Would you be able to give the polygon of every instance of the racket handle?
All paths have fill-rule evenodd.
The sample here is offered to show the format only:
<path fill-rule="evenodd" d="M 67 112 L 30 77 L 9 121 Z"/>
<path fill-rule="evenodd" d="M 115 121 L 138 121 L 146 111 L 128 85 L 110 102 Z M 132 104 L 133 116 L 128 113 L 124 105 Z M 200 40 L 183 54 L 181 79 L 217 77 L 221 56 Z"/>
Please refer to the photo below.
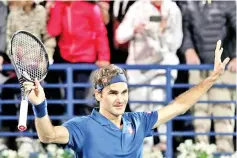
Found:
<path fill-rule="evenodd" d="M 21 131 L 25 131 L 27 128 L 26 124 L 27 120 L 28 106 L 28 101 L 24 100 L 22 100 L 21 103 L 20 108 L 20 112 L 18 125 L 18 129 Z"/>

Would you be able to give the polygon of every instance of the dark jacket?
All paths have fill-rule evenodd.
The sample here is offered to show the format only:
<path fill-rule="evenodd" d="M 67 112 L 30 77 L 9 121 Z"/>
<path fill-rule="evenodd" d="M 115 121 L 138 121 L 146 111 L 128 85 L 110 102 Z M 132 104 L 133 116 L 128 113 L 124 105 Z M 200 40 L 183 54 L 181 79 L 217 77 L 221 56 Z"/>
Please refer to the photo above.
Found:
<path fill-rule="evenodd" d="M 216 43 L 219 39 L 223 41 L 224 53 L 222 58 L 229 56 L 232 60 L 232 58 L 236 57 L 235 41 L 236 39 L 235 33 L 236 31 L 236 5 L 234 1 L 212 1 L 211 4 L 205 3 L 204 5 L 202 1 L 189 1 L 181 4 L 181 8 L 183 16 L 183 30 L 184 34 L 183 43 L 180 49 L 183 54 L 189 48 L 194 48 L 198 54 L 200 58 L 202 64 L 212 64 L 214 61 L 214 52 Z"/>

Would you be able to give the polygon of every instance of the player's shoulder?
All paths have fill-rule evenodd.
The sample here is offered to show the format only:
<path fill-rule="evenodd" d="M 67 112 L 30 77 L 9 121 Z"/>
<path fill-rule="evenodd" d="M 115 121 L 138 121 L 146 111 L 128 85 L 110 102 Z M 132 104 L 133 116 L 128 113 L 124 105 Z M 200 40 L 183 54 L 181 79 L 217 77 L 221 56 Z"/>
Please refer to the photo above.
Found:
<path fill-rule="evenodd" d="M 130 122 L 136 126 L 139 126 L 143 120 L 142 113 L 138 112 L 127 112 L 123 114 L 123 118 L 129 122 Z"/>
<path fill-rule="evenodd" d="M 130 121 L 134 120 L 139 119 L 141 114 L 143 113 L 141 112 L 125 112 L 123 115 L 124 118 Z"/>
<path fill-rule="evenodd" d="M 71 125 L 82 126 L 88 123 L 89 120 L 90 122 L 91 118 L 88 116 L 82 116 L 78 117 L 75 117 L 67 121 L 63 124 L 64 126 Z"/>
<path fill-rule="evenodd" d="M 152 111 L 150 112 L 126 112 L 123 114 L 123 118 L 124 117 L 128 120 L 130 121 L 139 120 L 147 116 L 153 115 L 153 114 L 158 112 L 156 111 Z"/>

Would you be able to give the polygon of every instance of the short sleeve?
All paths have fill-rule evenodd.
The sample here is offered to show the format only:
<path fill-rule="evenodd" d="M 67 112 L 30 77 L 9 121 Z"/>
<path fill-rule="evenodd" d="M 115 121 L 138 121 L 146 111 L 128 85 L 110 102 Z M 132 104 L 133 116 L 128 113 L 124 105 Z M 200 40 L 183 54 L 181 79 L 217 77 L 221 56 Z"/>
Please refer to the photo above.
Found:
<path fill-rule="evenodd" d="M 137 112 L 132 114 L 136 117 L 136 118 L 139 123 L 140 121 L 140 127 L 144 132 L 144 137 L 148 137 L 153 135 L 154 134 L 154 130 L 152 129 L 156 122 L 157 122 L 158 116 L 158 112 L 156 111 L 152 112 Z"/>
<path fill-rule="evenodd" d="M 73 119 L 68 121 L 63 124 L 63 126 L 67 128 L 69 132 L 69 140 L 66 146 L 64 147 L 68 148 L 71 148 L 75 150 L 80 149 L 82 147 L 84 140 L 84 135 L 82 123 L 80 118 L 75 118 L 77 119 Z"/>

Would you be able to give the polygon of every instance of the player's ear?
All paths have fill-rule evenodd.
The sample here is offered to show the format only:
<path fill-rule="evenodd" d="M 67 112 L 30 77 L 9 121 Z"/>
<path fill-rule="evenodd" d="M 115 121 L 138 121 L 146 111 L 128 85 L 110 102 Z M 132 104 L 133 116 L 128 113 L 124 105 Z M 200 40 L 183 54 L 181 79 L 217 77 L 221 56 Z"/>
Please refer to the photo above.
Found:
<path fill-rule="evenodd" d="M 102 96 L 101 91 L 95 90 L 95 96 L 96 100 L 100 102 L 101 100 L 101 94 Z"/>

